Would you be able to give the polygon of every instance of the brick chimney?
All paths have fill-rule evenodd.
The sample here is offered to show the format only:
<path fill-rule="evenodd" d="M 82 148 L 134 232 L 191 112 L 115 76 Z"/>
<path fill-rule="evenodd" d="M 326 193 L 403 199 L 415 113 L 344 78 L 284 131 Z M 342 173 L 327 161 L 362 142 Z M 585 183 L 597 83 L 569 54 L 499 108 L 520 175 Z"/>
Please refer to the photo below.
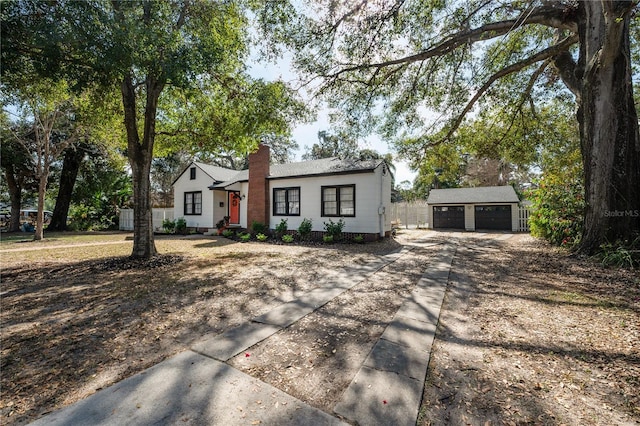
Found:
<path fill-rule="evenodd" d="M 249 229 L 254 221 L 267 225 L 269 228 L 269 186 L 267 178 L 270 172 L 270 148 L 266 145 L 260 144 L 256 152 L 249 155 L 249 174 L 248 193 L 247 216 L 247 226 Z"/>

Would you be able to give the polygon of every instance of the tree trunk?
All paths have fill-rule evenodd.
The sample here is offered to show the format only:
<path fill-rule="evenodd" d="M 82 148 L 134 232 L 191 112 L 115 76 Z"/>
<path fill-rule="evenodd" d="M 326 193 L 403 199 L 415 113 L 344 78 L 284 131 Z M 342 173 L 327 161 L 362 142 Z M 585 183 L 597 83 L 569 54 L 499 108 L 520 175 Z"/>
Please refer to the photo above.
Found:
<path fill-rule="evenodd" d="M 630 2 L 586 2 L 579 2 L 579 21 L 580 55 L 578 66 L 578 75 L 582 81 L 577 117 L 579 122 L 585 178 L 586 209 L 583 235 L 579 251 L 591 255 L 600 249 L 601 244 L 636 237 L 640 232 L 640 143 L 637 115 L 634 104 L 631 75 L 630 50 L 629 15 Z"/>
<path fill-rule="evenodd" d="M 22 189 L 19 178 L 18 180 L 16 177 L 14 166 L 10 165 L 5 168 L 5 172 L 6 180 L 10 196 L 11 210 L 11 216 L 8 228 L 8 232 L 16 232 L 20 230 L 21 195 Z"/>
<path fill-rule="evenodd" d="M 38 196 L 37 211 L 36 224 L 34 236 L 34 240 L 38 241 L 44 239 L 44 206 L 49 169 L 46 166 L 43 171 L 40 175 L 39 181 Z"/>
<path fill-rule="evenodd" d="M 73 191 L 79 169 L 85 154 L 84 150 L 79 147 L 70 147 L 65 152 L 61 174 L 59 189 L 51 221 L 48 227 L 48 231 L 64 231 L 68 230 L 67 225 L 67 220 Z"/>
<path fill-rule="evenodd" d="M 150 174 L 155 134 L 155 124 L 158 99 L 164 87 L 164 81 L 147 75 L 146 83 L 146 99 L 143 136 L 141 141 L 137 129 L 136 106 L 136 92 L 131 76 L 127 75 L 124 79 L 121 86 L 125 116 L 125 126 L 127 131 L 128 147 L 128 156 L 132 170 L 133 184 L 134 218 L 134 240 L 132 258 L 149 258 L 155 256 L 157 252 L 154 241 L 152 213 Z"/>

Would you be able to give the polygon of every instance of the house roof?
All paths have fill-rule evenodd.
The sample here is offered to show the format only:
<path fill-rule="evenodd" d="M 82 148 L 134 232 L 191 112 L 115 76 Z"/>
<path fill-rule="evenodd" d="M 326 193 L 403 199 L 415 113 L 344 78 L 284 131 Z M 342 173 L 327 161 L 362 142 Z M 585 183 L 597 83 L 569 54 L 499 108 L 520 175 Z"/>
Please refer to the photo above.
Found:
<path fill-rule="evenodd" d="M 491 187 L 457 188 L 447 189 L 434 189 L 430 191 L 427 201 L 428 204 L 464 204 L 473 203 L 477 204 L 484 203 L 518 203 L 519 199 L 515 191 L 512 186 L 493 186 Z"/>
<path fill-rule="evenodd" d="M 341 159 L 335 157 L 331 158 L 292 163 L 271 165 L 270 170 L 269 179 L 319 176 L 325 175 L 346 174 L 369 172 L 377 168 L 384 160 L 379 159 L 373 160 Z M 230 179 L 221 183 L 215 184 L 209 187 L 210 189 L 226 187 L 235 183 L 244 181 L 248 181 L 248 170 L 243 170 L 235 173 Z"/>
<path fill-rule="evenodd" d="M 208 175 L 216 182 L 223 182 L 232 179 L 238 172 L 237 170 L 229 169 L 198 162 L 193 162 L 198 166 Z"/>
<path fill-rule="evenodd" d="M 199 168 L 203 171 L 212 179 L 214 184 L 217 183 L 223 182 L 232 178 L 239 171 L 216 166 L 215 166 L 199 162 L 193 161 L 173 180 L 172 185 L 188 170 L 193 166 L 195 166 Z"/>

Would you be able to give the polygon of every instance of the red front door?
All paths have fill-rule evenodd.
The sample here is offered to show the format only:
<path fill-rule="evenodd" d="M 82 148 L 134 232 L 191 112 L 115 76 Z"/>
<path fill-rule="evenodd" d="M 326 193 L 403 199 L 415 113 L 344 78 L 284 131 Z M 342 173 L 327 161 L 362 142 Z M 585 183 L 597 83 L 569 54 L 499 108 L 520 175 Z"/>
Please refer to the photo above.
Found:
<path fill-rule="evenodd" d="M 240 224 L 240 194 L 236 192 L 228 192 L 228 196 L 229 216 L 230 217 L 229 222 L 231 224 Z"/>

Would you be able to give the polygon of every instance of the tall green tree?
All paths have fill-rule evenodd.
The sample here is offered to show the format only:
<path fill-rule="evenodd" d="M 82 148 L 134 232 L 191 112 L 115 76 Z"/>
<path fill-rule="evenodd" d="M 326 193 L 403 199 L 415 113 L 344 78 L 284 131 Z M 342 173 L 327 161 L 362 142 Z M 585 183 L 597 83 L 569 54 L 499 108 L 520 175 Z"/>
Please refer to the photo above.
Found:
<path fill-rule="evenodd" d="M 326 158 L 336 157 L 344 159 L 349 158 L 357 158 L 359 150 L 357 140 L 351 135 L 344 131 L 333 134 L 325 130 L 317 132 L 318 142 L 307 148 L 301 159 L 305 160 L 314 160 Z"/>
<path fill-rule="evenodd" d="M 265 9 L 261 23 L 295 49 L 297 67 L 312 79 L 322 76 L 321 93 L 327 97 L 331 106 L 343 110 L 351 125 L 366 131 L 375 128 L 389 136 L 413 140 L 422 152 L 427 152 L 456 134 L 457 129 L 469 113 L 498 108 L 513 117 L 523 110 L 533 111 L 554 96 L 569 96 L 575 101 L 585 179 L 586 207 L 581 252 L 595 252 L 603 242 L 640 232 L 640 216 L 629 214 L 619 217 L 607 216 L 606 211 L 632 212 L 640 210 L 640 141 L 637 112 L 634 103 L 631 57 L 638 55 L 630 32 L 637 34 L 637 1 L 553 1 L 507 2 L 487 0 L 453 1 L 449 2 L 412 0 L 383 2 L 319 0 L 312 2 L 313 13 L 296 15 L 293 21 L 298 31 L 283 31 L 280 22 L 286 15 L 300 12 L 290 4 L 288 8 L 275 4 Z"/>
<path fill-rule="evenodd" d="M 127 142 L 127 153 L 131 169 L 134 193 L 134 232 L 133 257 L 150 257 L 157 253 L 153 237 L 150 171 L 160 121 L 165 118 L 172 123 L 169 111 L 162 111 L 163 95 L 174 97 L 181 94 L 185 108 L 196 120 L 194 124 L 205 123 L 210 130 L 220 117 L 224 125 L 215 141 L 225 140 L 229 146 L 244 147 L 245 152 L 251 150 L 258 142 L 256 135 L 236 134 L 228 129 L 237 129 L 233 120 L 225 120 L 222 108 L 213 117 L 195 113 L 200 111 L 213 112 L 213 108 L 196 108 L 205 99 L 197 91 L 204 90 L 210 95 L 209 103 L 224 107 L 231 95 L 247 85 L 243 62 L 247 53 L 247 22 L 241 1 L 178 0 L 139 1 L 99 0 L 82 2 L 61 0 L 56 2 L 24 0 L 2 4 L 2 53 L 3 75 L 19 74 L 21 65 L 29 64 L 38 74 L 67 79 L 77 86 L 90 83 L 109 88 L 117 87 L 121 95 Z M 262 130 L 274 120 L 261 113 L 252 128 Z M 196 126 L 186 130 L 203 130 Z"/>
<path fill-rule="evenodd" d="M 9 197 L 10 207 L 10 220 L 7 229 L 10 232 L 15 232 L 20 230 L 20 213 L 22 206 L 22 198 L 24 190 L 34 190 L 38 187 L 34 179 L 34 167 L 29 151 L 24 149 L 24 143 L 30 144 L 31 140 L 22 137 L 30 132 L 30 127 L 24 123 L 16 123 L 9 119 L 4 110 L 0 114 L 1 123 L 0 128 L 2 139 L 0 146 L 0 166 L 3 170 L 4 180 Z"/>
<path fill-rule="evenodd" d="M 23 133 L 17 134 L 14 140 L 25 156 L 30 157 L 30 161 L 33 166 L 34 177 L 38 184 L 37 213 L 34 240 L 42 240 L 44 236 L 44 207 L 50 171 L 53 163 L 59 160 L 65 150 L 82 138 L 86 131 L 82 118 L 82 106 L 85 101 L 82 96 L 75 96 L 69 89 L 66 82 L 44 79 L 31 82 L 26 82 L 7 91 L 7 99 L 16 106 L 20 116 L 20 121 L 29 125 L 22 127 Z"/>

